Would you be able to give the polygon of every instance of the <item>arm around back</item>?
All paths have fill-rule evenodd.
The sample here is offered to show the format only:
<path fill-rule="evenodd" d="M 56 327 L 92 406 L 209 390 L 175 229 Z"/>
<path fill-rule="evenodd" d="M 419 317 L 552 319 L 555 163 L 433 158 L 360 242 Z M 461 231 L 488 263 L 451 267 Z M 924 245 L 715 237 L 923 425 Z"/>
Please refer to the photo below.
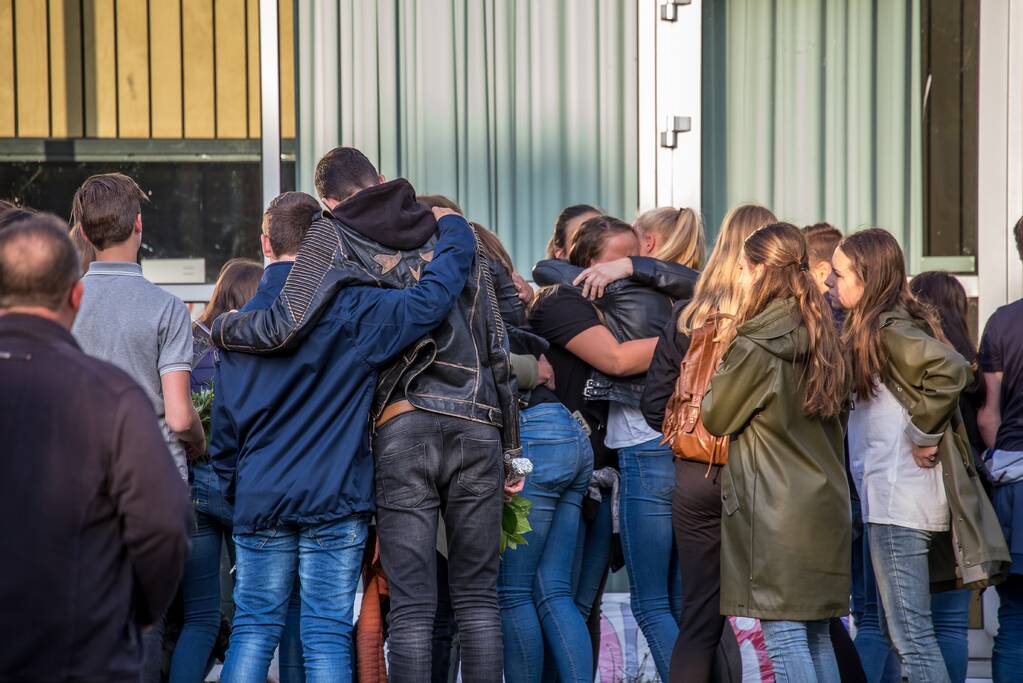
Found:
<path fill-rule="evenodd" d="M 635 340 L 619 343 L 607 328 L 602 325 L 596 325 L 576 335 L 565 345 L 566 349 L 599 371 L 612 376 L 628 376 L 647 372 L 658 339 L 652 338 Z"/>
<path fill-rule="evenodd" d="M 413 287 L 402 290 L 384 290 L 376 288 L 360 288 L 360 292 L 351 289 L 350 295 L 363 300 L 364 304 L 353 319 L 355 333 L 361 335 L 359 343 L 368 362 L 376 367 L 388 364 L 409 345 L 431 331 L 445 319 L 464 288 L 476 255 L 476 242 L 468 223 L 460 215 L 446 215 L 438 221 L 439 238 L 433 259 L 424 271 L 421 280 Z"/>
<path fill-rule="evenodd" d="M 142 602 L 136 606 L 136 620 L 143 625 L 152 623 L 161 617 L 175 594 L 189 550 L 189 541 L 192 517 L 190 495 L 175 466 L 165 444 L 152 407 L 145 395 L 140 389 L 133 387 L 119 396 L 114 427 L 112 456 L 109 466 L 109 490 L 121 524 L 124 544 L 133 567 L 133 573 Z"/>

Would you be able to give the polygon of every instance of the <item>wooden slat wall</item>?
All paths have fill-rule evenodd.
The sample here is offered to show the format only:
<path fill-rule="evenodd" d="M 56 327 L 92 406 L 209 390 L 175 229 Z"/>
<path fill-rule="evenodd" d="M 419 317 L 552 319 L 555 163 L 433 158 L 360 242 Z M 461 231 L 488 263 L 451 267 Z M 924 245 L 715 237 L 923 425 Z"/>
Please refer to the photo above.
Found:
<path fill-rule="evenodd" d="M 0 0 L 0 137 L 12 137 L 16 135 L 15 88 L 15 74 L 13 37 L 14 35 L 13 0 Z"/>
<path fill-rule="evenodd" d="M 0 0 L 0 137 L 195 138 L 258 138 L 260 134 L 259 33 L 258 0 Z M 295 137 L 293 0 L 279 0 L 279 59 L 281 78 L 281 136 Z"/>

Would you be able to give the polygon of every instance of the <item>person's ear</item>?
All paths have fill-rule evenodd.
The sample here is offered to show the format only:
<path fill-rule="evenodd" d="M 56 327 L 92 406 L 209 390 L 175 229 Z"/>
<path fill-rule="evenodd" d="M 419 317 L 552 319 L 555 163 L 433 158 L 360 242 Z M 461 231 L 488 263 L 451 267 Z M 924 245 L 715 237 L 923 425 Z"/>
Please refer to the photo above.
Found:
<path fill-rule="evenodd" d="M 273 251 L 269 237 L 265 234 L 261 234 L 260 237 L 261 249 L 262 253 L 266 259 L 273 260 L 277 259 Z"/>
<path fill-rule="evenodd" d="M 826 291 L 828 278 L 832 271 L 832 268 L 830 262 L 825 260 L 818 263 L 812 270 L 814 278 L 820 288 L 824 291 Z"/>
<path fill-rule="evenodd" d="M 142 216 L 140 211 L 136 216 L 133 228 L 135 233 L 142 233 Z"/>
<path fill-rule="evenodd" d="M 74 284 L 69 292 L 67 302 L 68 306 L 74 314 L 77 314 L 81 306 L 82 298 L 84 294 L 84 286 L 80 278 Z"/>
<path fill-rule="evenodd" d="M 653 230 L 645 232 L 641 236 L 641 253 L 646 255 L 653 254 L 657 247 L 657 237 Z"/>
<path fill-rule="evenodd" d="M 381 183 L 385 183 L 386 181 L 386 179 L 384 175 L 383 174 L 379 174 L 378 176 L 380 184 Z"/>

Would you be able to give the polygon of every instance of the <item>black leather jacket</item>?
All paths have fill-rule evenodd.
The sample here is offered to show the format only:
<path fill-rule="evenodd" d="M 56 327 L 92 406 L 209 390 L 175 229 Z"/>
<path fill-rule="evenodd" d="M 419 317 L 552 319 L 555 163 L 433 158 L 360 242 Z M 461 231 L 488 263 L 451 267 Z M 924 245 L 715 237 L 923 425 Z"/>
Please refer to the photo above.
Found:
<path fill-rule="evenodd" d="M 619 342 L 658 336 L 672 318 L 672 308 L 675 300 L 690 299 L 699 273 L 687 267 L 647 257 L 632 257 L 633 271 L 631 278 L 614 282 L 606 288 L 604 296 L 594 301 L 603 318 L 605 324 Z M 639 408 L 643 392 L 645 375 L 617 378 L 595 371 L 586 387 L 586 397 L 591 400 L 613 400 Z M 558 284 L 569 285 L 584 270 L 565 261 L 551 259 L 538 262 L 533 270 L 534 281 L 541 286 Z"/>
<path fill-rule="evenodd" d="M 281 294 L 268 310 L 221 315 L 214 323 L 211 334 L 218 347 L 261 354 L 281 350 L 298 343 L 341 287 L 362 284 L 401 288 L 413 285 L 432 256 L 437 239 L 436 224 L 430 210 L 416 201 L 412 186 L 400 179 L 362 191 L 315 221 L 308 231 Z M 397 392 L 419 409 L 490 424 L 501 429 L 504 452 L 519 453 L 518 393 L 509 361 L 507 332 L 497 308 L 491 272 L 478 241 L 478 254 L 464 291 L 443 324 L 407 350 L 395 364 L 379 374 L 371 417 L 373 422 Z"/>

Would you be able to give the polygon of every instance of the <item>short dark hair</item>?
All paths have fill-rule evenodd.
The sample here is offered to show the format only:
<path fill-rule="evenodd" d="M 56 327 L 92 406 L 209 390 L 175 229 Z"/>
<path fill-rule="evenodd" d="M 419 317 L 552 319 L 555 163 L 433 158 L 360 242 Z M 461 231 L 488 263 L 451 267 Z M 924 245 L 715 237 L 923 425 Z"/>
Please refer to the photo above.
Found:
<path fill-rule="evenodd" d="M 272 199 L 263 217 L 262 230 L 269 239 L 271 249 L 276 257 L 297 253 L 305 233 L 322 210 L 318 201 L 308 194 L 301 192 L 285 192 Z"/>
<path fill-rule="evenodd" d="M 71 213 L 71 223 L 81 225 L 84 234 L 98 251 L 125 241 L 131 236 L 136 217 L 141 212 L 141 202 L 147 201 L 147 196 L 132 178 L 120 173 L 108 173 L 89 177 L 74 194 Z"/>
<path fill-rule="evenodd" d="M 1015 225 L 1013 231 L 1017 252 L 1021 260 L 1023 260 L 1023 217 L 1022 215 Z"/>
<path fill-rule="evenodd" d="M 10 225 L 32 217 L 36 212 L 31 209 L 13 207 L 6 210 L 0 210 L 0 230 L 2 230 Z"/>
<path fill-rule="evenodd" d="M 808 249 L 808 258 L 811 267 L 825 261 L 830 262 L 834 253 L 843 237 L 843 233 L 829 223 L 822 222 L 808 226 L 803 229 Z"/>
<path fill-rule="evenodd" d="M 23 306 L 40 306 L 57 311 L 80 276 L 78 255 L 68 235 L 67 225 L 57 216 L 47 213 L 38 213 L 11 225 L 0 233 L 0 308 Z"/>
<path fill-rule="evenodd" d="M 379 175 L 375 167 L 361 151 L 352 147 L 337 147 L 326 153 L 315 166 L 314 181 L 316 190 L 321 199 L 331 199 L 343 201 L 360 190 L 379 184 Z"/>

